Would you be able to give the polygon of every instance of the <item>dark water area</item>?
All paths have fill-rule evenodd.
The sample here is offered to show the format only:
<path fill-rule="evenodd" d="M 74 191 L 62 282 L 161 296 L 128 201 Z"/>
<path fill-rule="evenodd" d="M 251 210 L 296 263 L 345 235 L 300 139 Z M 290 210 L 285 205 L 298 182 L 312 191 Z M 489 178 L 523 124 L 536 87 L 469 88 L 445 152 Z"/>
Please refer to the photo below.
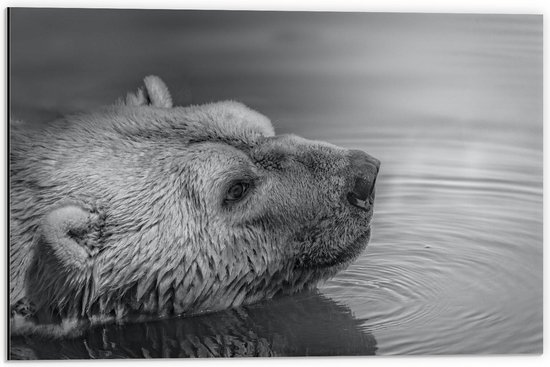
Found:
<path fill-rule="evenodd" d="M 210 315 L 184 319 L 94 329 L 83 338 L 66 342 L 16 339 L 13 345 L 18 354 L 45 358 L 80 358 L 257 355 L 519 354 L 543 352 L 543 143 L 542 16 L 354 13 L 286 13 L 246 12 L 15 10 L 10 12 L 10 104 L 12 116 L 40 124 L 63 114 L 109 104 L 127 91 L 135 89 L 144 75 L 157 74 L 167 82 L 179 106 L 228 99 L 239 100 L 270 117 L 277 133 L 291 133 L 369 152 L 383 162 L 377 186 L 373 235 L 369 247 L 351 266 L 313 292 Z"/>
<path fill-rule="evenodd" d="M 14 357 L 30 359 L 90 358 L 163 358 L 212 357 L 251 357 L 373 355 L 376 351 L 376 341 L 372 334 L 363 330 L 360 321 L 355 318 L 350 309 L 314 291 L 238 308 L 201 316 L 129 324 L 121 326 L 111 325 L 92 329 L 84 338 L 60 341 L 21 337 L 14 339 L 12 353 Z"/>

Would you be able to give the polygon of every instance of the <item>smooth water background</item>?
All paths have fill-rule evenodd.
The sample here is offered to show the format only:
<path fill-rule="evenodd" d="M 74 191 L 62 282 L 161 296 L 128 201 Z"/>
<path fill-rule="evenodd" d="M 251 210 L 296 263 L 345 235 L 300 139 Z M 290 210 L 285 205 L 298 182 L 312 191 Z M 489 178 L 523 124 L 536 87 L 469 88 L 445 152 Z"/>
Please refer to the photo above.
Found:
<path fill-rule="evenodd" d="M 15 10 L 10 15 L 11 115 L 39 123 L 65 113 L 110 103 L 126 91 L 136 88 L 144 75 L 157 74 L 166 80 L 178 105 L 229 99 L 240 100 L 270 117 L 278 133 L 292 133 L 366 151 L 382 160 L 371 244 L 355 263 L 314 292 L 223 313 L 150 326 L 172 336 L 156 346 L 147 341 L 152 333 L 130 327 L 97 331 L 74 344 L 96 345 L 95 349 L 54 349 L 58 356 L 133 356 L 120 350 L 137 350 L 140 356 L 226 355 L 387 354 L 439 354 L 542 353 L 543 230 L 542 16 L 485 15 L 214 12 Z M 210 345 L 207 353 L 189 352 L 183 339 L 196 340 L 190 344 Z M 253 349 L 220 349 L 222 337 L 233 339 L 225 344 L 254 345 Z M 96 336 L 108 334 L 112 344 Z M 49 357 L 38 350 L 36 356 Z"/>

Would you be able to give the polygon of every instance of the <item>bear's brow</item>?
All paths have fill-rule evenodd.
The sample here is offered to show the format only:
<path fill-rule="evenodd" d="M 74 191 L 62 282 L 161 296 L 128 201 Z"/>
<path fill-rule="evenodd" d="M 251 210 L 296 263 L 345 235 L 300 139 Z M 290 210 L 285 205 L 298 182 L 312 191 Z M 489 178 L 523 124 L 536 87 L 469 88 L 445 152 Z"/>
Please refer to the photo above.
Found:
<path fill-rule="evenodd" d="M 196 137 L 188 141 L 189 146 L 198 144 L 209 143 L 219 143 L 226 144 L 246 154 L 252 163 L 266 170 L 278 170 L 282 169 L 282 165 L 286 160 L 289 154 L 285 150 L 279 147 L 268 147 L 264 149 L 261 148 L 266 146 L 264 144 L 274 140 L 278 137 L 273 137 L 257 136 L 253 139 L 243 139 L 238 137 L 224 136 L 208 137 L 204 136 L 202 137 Z"/>
<path fill-rule="evenodd" d="M 188 141 L 186 145 L 190 146 L 207 143 L 218 143 L 228 145 L 241 151 L 248 155 L 250 151 L 254 149 L 258 144 L 245 141 L 241 139 L 237 138 L 222 137 L 212 138 L 202 138 L 194 138 Z"/>
<path fill-rule="evenodd" d="M 253 162 L 265 169 L 270 170 L 279 170 L 283 168 L 283 164 L 288 160 L 290 156 L 289 152 L 279 145 L 271 145 L 268 143 L 279 140 L 280 137 L 276 136 L 274 137 L 265 137 L 261 143 L 257 144 L 255 148 L 250 150 L 249 155 Z"/>
<path fill-rule="evenodd" d="M 187 142 L 188 145 L 198 144 L 205 143 L 223 143 L 229 145 L 247 153 L 261 145 L 270 138 L 260 135 L 246 137 L 238 136 L 218 136 L 220 135 L 212 136 L 208 135 L 199 136 L 190 138 Z"/>

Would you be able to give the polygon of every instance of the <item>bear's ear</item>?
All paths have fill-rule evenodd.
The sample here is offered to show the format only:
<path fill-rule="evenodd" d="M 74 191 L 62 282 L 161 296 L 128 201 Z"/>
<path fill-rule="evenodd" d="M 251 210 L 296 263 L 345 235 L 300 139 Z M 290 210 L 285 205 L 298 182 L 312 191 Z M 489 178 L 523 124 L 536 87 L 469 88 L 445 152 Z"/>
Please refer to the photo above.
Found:
<path fill-rule="evenodd" d="M 77 203 L 66 201 L 48 211 L 40 224 L 37 243 L 34 253 L 34 265 L 32 271 L 27 272 L 27 285 L 29 297 L 38 310 L 44 307 L 62 308 L 69 307 L 84 314 L 89 308 L 96 294 L 96 287 L 99 275 L 95 269 L 95 263 L 97 256 L 103 248 L 102 240 L 106 217 L 95 208 Z M 48 314 L 41 314 L 38 319 L 50 323 L 52 317 Z"/>
<path fill-rule="evenodd" d="M 137 106 L 150 105 L 155 107 L 170 108 L 173 106 L 171 95 L 166 85 L 158 76 L 151 75 L 144 78 L 144 82 L 145 88 L 141 87 L 134 93 L 128 93 L 125 99 L 118 102 L 122 104 L 132 106 Z"/>
<path fill-rule="evenodd" d="M 45 217 L 41 224 L 41 238 L 39 252 L 44 256 L 53 256 L 50 260 L 65 269 L 84 269 L 89 258 L 93 257 L 99 249 L 98 245 L 101 230 L 104 220 L 104 216 L 83 208 L 77 204 L 69 203 L 51 210 Z"/>

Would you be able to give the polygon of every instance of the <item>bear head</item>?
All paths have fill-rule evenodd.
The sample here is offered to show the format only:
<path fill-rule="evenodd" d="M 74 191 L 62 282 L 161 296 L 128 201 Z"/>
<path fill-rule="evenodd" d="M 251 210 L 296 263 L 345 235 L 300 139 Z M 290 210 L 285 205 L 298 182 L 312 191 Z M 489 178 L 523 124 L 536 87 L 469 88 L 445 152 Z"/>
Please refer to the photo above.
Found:
<path fill-rule="evenodd" d="M 236 102 L 229 101 L 189 107 L 173 107 L 168 89 L 158 77 L 146 77 L 144 88 L 113 105 L 95 112 L 71 116 L 36 128 L 12 127 L 10 166 L 10 285 L 12 305 L 25 303 L 35 319 L 43 323 L 72 317 L 90 319 L 99 315 L 121 320 L 134 315 L 182 315 L 219 310 L 313 287 L 345 267 L 361 253 L 370 238 L 375 182 L 380 162 L 362 151 L 344 149 L 324 142 L 307 140 L 294 135 L 275 135 L 270 121 L 264 116 Z"/>

